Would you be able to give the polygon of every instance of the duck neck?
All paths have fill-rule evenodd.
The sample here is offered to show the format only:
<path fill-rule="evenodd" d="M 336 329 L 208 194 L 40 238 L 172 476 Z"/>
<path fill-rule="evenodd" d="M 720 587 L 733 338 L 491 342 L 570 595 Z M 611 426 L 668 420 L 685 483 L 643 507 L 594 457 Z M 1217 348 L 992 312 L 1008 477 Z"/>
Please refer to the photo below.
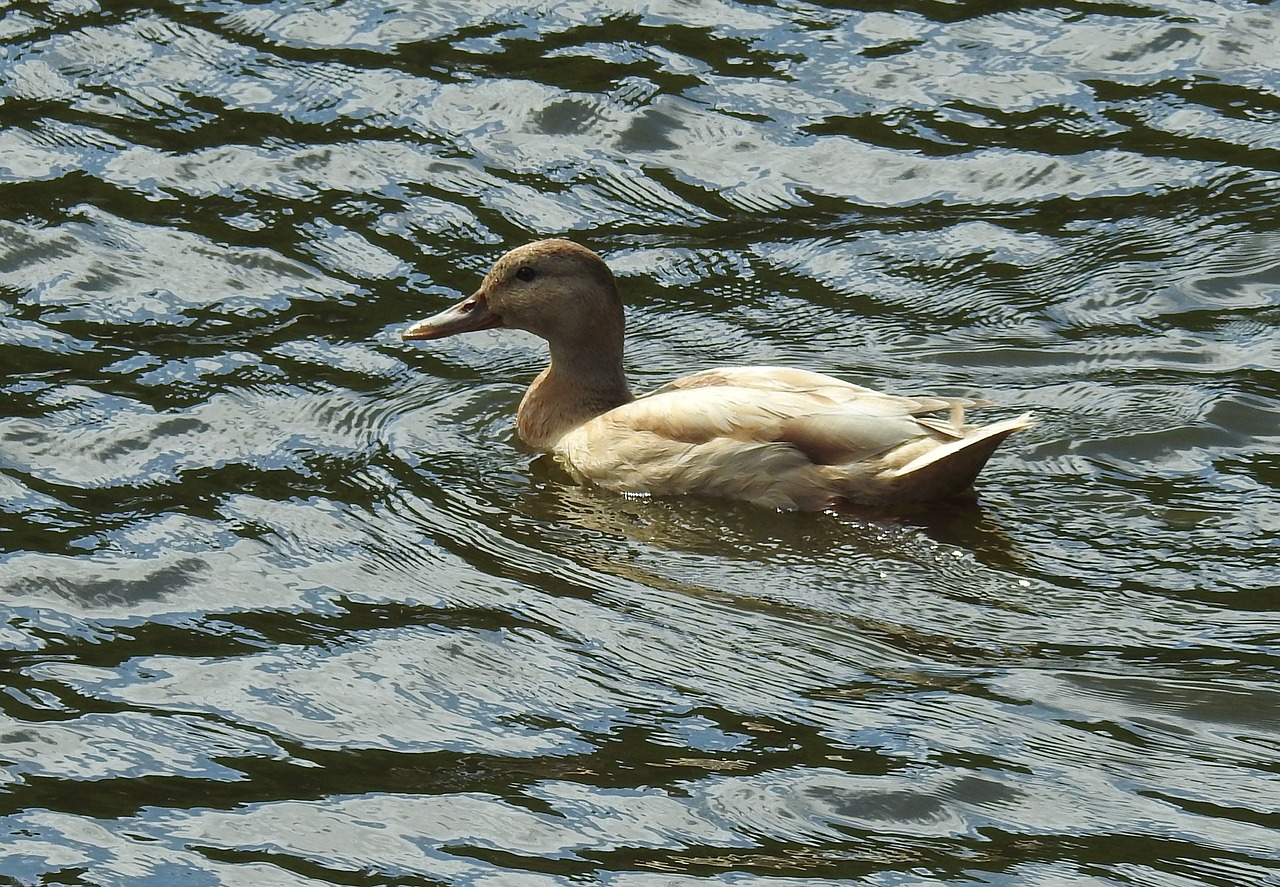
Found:
<path fill-rule="evenodd" d="M 593 418 L 633 399 L 623 369 L 621 344 L 612 347 L 607 343 L 594 342 L 587 346 L 565 348 L 552 345 L 550 365 L 537 377 L 524 395 L 517 414 L 517 431 L 522 441 L 537 449 L 550 450 L 563 435 Z"/>

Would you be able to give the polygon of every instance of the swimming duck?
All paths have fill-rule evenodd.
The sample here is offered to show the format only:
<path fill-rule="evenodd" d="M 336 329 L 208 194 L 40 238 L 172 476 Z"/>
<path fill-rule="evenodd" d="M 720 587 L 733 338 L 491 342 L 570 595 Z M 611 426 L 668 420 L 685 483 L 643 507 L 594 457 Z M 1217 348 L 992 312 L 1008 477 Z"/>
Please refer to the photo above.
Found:
<path fill-rule="evenodd" d="M 403 331 L 404 340 L 434 339 L 499 326 L 526 330 L 548 341 L 551 361 L 528 388 L 517 410 L 518 437 L 528 446 L 551 453 L 578 481 L 625 493 L 704 495 L 737 499 L 783 510 L 820 510 L 848 504 L 900 504 L 950 497 L 966 490 L 1003 439 L 1034 424 L 1029 414 L 981 426 L 965 423 L 964 410 L 989 404 L 966 398 L 888 395 L 820 373 L 774 366 L 716 368 L 685 376 L 639 398 L 632 395 L 623 368 L 624 310 L 612 272 L 597 254 L 569 240 L 549 239 L 514 248 L 496 262 L 472 297 Z"/>

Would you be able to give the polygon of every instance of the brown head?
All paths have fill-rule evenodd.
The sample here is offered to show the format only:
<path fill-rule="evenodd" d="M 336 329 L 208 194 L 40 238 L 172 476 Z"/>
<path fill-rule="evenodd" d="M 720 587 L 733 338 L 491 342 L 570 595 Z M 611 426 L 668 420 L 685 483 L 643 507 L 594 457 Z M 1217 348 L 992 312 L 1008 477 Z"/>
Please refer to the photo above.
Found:
<path fill-rule="evenodd" d="M 502 327 L 526 330 L 551 342 L 553 355 L 580 350 L 597 351 L 606 343 L 616 342 L 619 351 L 623 332 L 623 309 L 612 272 L 596 253 L 569 240 L 553 239 L 530 243 L 507 252 L 490 268 L 476 293 L 454 306 L 403 331 L 405 340 L 433 339 L 475 330 Z"/>

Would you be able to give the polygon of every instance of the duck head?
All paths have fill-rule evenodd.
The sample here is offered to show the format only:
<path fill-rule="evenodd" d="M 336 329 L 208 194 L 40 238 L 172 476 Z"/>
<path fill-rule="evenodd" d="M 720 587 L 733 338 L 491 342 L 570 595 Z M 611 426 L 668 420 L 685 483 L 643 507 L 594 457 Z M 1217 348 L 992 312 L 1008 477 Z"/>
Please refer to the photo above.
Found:
<path fill-rule="evenodd" d="M 552 239 L 533 242 L 509 251 L 494 264 L 475 293 L 450 308 L 405 329 L 401 336 L 406 340 L 437 339 L 465 332 L 500 327 L 519 329 L 533 333 L 552 343 L 553 353 L 561 348 L 591 349 L 603 342 L 622 341 L 623 311 L 612 272 L 596 253 L 568 240 Z"/>

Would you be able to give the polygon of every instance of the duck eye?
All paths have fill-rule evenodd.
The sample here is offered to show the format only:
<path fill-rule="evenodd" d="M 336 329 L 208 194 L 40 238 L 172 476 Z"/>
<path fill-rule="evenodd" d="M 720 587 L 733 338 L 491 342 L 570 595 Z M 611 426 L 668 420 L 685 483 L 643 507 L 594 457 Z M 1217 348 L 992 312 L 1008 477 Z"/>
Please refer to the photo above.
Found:
<path fill-rule="evenodd" d="M 515 275 L 518 279 L 525 282 L 529 282 L 535 279 L 536 275 L 536 272 L 534 268 L 530 266 L 522 266 L 517 271 Z"/>

